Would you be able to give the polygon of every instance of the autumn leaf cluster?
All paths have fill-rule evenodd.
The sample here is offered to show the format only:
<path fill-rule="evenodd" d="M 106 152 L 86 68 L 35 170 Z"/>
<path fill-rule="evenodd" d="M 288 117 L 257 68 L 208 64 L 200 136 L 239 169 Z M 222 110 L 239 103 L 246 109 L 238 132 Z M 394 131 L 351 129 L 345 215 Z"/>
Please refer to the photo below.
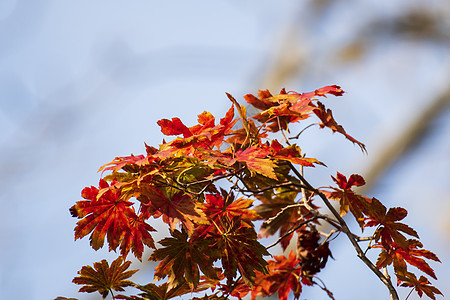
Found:
<path fill-rule="evenodd" d="M 401 207 L 387 208 L 377 199 L 359 195 L 354 188 L 366 184 L 362 176 L 354 174 L 347 177 L 339 173 L 333 176 L 335 186 L 318 189 L 310 185 L 303 175 L 304 168 L 325 165 L 317 159 L 306 155 L 297 143 L 301 140 L 299 126 L 315 125 L 341 135 L 365 152 L 365 145 L 349 135 L 319 99 L 329 96 L 342 96 L 344 92 L 338 85 L 324 87 L 309 93 L 281 92 L 275 96 L 266 90 L 254 95 L 244 95 L 245 101 L 259 112 L 248 118 L 246 108 L 227 93 L 233 105 L 219 121 L 207 111 L 198 115 L 198 124 L 188 127 L 178 118 L 158 120 L 163 135 L 174 137 L 156 147 L 146 145 L 146 154 L 119 157 L 99 168 L 102 176 L 98 185 L 84 188 L 81 194 L 82 199 L 70 208 L 71 215 L 78 219 L 75 229 L 75 240 L 89 236 L 91 247 L 96 251 L 107 244 L 109 250 L 119 252 L 119 256 L 110 266 L 106 260 L 82 268 L 73 282 L 82 285 L 80 292 L 98 292 L 104 297 L 111 292 L 114 299 L 168 299 L 182 295 L 196 299 L 220 299 L 265 296 L 277 294 L 279 299 L 287 299 L 291 293 L 298 300 L 304 286 L 318 286 L 333 300 L 333 295 L 316 276 L 332 258 L 330 243 L 340 232 L 347 236 L 358 255 L 386 286 L 395 299 L 395 289 L 389 278 L 379 270 L 390 267 L 396 277 L 398 286 L 414 288 L 420 296 L 424 294 L 433 299 L 441 292 L 422 274 L 418 279 L 409 267 L 414 267 L 435 280 L 435 273 L 426 260 L 440 261 L 435 254 L 423 248 L 416 231 L 401 221 L 406 217 L 408 211 Z M 138 284 L 128 280 L 135 271 L 126 271 L 131 263 L 125 260 L 131 252 L 140 262 L 148 252 L 148 259 L 157 263 L 153 278 L 149 278 L 149 283 Z M 346 214 L 353 215 L 361 229 L 361 233 L 371 232 L 366 238 L 351 232 L 343 218 Z M 156 231 L 155 218 L 167 226 L 170 235 L 155 243 L 152 233 Z M 114 295 L 112 290 L 122 292 L 124 287 L 131 287 L 137 291 L 135 295 Z M 380 253 L 374 264 L 365 255 L 368 250 Z M 275 235 L 275 243 L 263 246 L 263 239 Z M 269 253 L 275 245 L 280 245 L 285 254 Z M 319 206 L 327 206 L 332 214 L 323 213 Z M 362 251 L 362 243 L 366 243 L 366 250 Z"/>

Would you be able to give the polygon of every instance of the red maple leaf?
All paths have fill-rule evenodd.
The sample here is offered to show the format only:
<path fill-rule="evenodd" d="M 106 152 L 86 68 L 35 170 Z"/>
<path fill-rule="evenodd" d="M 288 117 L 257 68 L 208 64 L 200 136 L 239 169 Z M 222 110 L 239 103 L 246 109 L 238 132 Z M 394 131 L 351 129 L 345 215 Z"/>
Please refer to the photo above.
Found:
<path fill-rule="evenodd" d="M 142 291 L 144 293 L 139 293 L 139 296 L 130 296 L 120 295 L 116 296 L 117 299 L 136 300 L 146 300 L 150 299 L 155 300 L 167 300 L 175 297 L 179 297 L 188 294 L 192 294 L 193 291 L 187 282 L 184 282 L 174 287 L 169 285 L 167 282 L 160 285 L 156 285 L 152 283 L 147 284 L 143 286 L 139 285 L 135 287 Z M 194 292 L 200 292 L 205 290 L 215 285 L 213 280 L 209 279 L 201 280 Z M 191 299 L 197 299 L 196 297 Z"/>
<path fill-rule="evenodd" d="M 289 123 L 293 123 L 309 117 L 311 112 L 315 109 L 315 105 L 312 103 L 314 96 L 321 96 L 326 97 L 326 94 L 332 94 L 336 96 L 340 96 L 344 93 L 339 86 L 334 85 L 321 88 L 312 92 L 300 94 L 295 92 L 286 93 L 284 89 L 279 94 L 274 96 L 267 90 L 258 92 L 258 98 L 251 94 L 244 95 L 244 97 L 248 103 L 261 110 L 262 112 L 252 117 L 262 123 L 268 124 L 267 129 L 275 133 L 281 129 L 286 130 Z"/>
<path fill-rule="evenodd" d="M 123 157 L 116 157 L 113 161 L 108 163 L 104 165 L 99 168 L 98 172 L 111 170 L 114 172 L 116 172 L 124 167 L 124 166 L 129 165 L 133 165 L 135 164 L 139 166 L 143 165 L 147 163 L 148 163 L 148 158 L 143 155 L 139 155 L 135 156 L 132 154 L 131 156 Z"/>
<path fill-rule="evenodd" d="M 179 118 L 172 118 L 172 120 L 164 119 L 158 121 L 158 125 L 160 125 L 162 132 L 167 135 L 178 135 L 182 134 L 183 138 L 179 137 L 165 145 L 170 147 L 163 150 L 165 152 L 169 151 L 170 153 L 180 151 L 186 154 L 193 153 L 197 149 L 211 149 L 214 147 L 218 148 L 222 143 L 225 136 L 230 133 L 233 126 L 238 120 L 233 119 L 234 115 L 234 107 L 232 106 L 221 120 L 219 124 L 215 125 L 215 119 L 212 114 L 206 111 L 199 115 L 198 116 L 198 124 L 188 128 L 188 127 L 183 124 Z M 163 157 L 168 154 L 160 153 L 158 155 Z"/>
<path fill-rule="evenodd" d="M 126 271 L 132 262 L 127 261 L 122 264 L 122 258 L 120 257 L 112 262 L 111 267 L 106 260 L 94 263 L 94 269 L 90 266 L 83 266 L 81 270 L 77 273 L 81 276 L 73 278 L 73 283 L 84 286 L 78 292 L 86 292 L 90 293 L 98 291 L 104 299 L 111 290 L 120 291 L 124 291 L 123 287 L 134 285 L 134 283 L 126 279 L 132 276 L 132 275 L 139 270 L 132 270 Z"/>
<path fill-rule="evenodd" d="M 275 159 L 283 160 L 292 162 L 292 163 L 304 166 L 310 167 L 314 167 L 314 164 L 318 164 L 325 165 L 314 158 L 307 158 L 303 156 L 300 147 L 294 144 L 287 147 L 283 147 L 276 139 L 271 142 L 270 148 L 271 152 L 271 157 Z"/>
<path fill-rule="evenodd" d="M 276 165 L 273 160 L 267 157 L 270 155 L 270 149 L 267 147 L 250 146 L 244 150 L 238 150 L 235 154 L 235 160 L 239 162 L 245 163 L 251 173 L 257 173 L 272 179 L 278 180 L 274 172 Z"/>
<path fill-rule="evenodd" d="M 222 195 L 218 194 L 209 194 L 205 195 L 205 203 L 201 204 L 204 214 L 207 216 L 208 222 L 199 226 L 195 230 L 195 237 L 203 237 L 212 232 L 218 233 L 219 229 L 216 223 L 220 223 L 222 219 L 231 219 L 235 217 L 240 217 L 242 222 L 242 226 L 253 227 L 252 222 L 260 218 L 256 211 L 249 208 L 255 200 L 243 198 L 235 199 L 233 193 L 229 194 L 222 190 Z"/>
<path fill-rule="evenodd" d="M 318 89 L 312 92 L 305 93 L 301 94 L 303 98 L 310 98 L 315 96 L 319 96 L 326 97 L 326 94 L 331 94 L 337 96 L 342 96 L 345 92 L 340 88 L 342 87 L 335 85 L 331 85 L 333 86 L 326 86 Z"/>
<path fill-rule="evenodd" d="M 321 128 L 327 127 L 331 129 L 333 132 L 338 132 L 342 134 L 349 140 L 360 147 L 363 152 L 367 152 L 365 145 L 347 134 L 343 127 L 337 123 L 335 119 L 333 117 L 332 112 L 330 109 L 326 109 L 324 105 L 320 102 L 319 103 L 318 101 L 317 106 L 313 111 L 321 121 L 322 123 L 319 124 Z"/>
<path fill-rule="evenodd" d="M 388 265 L 393 264 L 395 272 L 397 276 L 405 275 L 407 272 L 407 268 L 406 263 L 416 267 L 436 280 L 436 276 L 433 270 L 429 265 L 422 257 L 440 262 L 437 256 L 432 252 L 428 250 L 422 249 L 423 245 L 417 240 L 410 239 L 406 241 L 408 247 L 405 249 L 393 244 L 389 250 L 384 249 L 383 245 L 378 244 L 373 246 L 375 248 L 381 248 L 383 249 L 378 258 L 376 264 L 377 268 L 382 268 Z"/>
<path fill-rule="evenodd" d="M 251 290 L 251 286 L 248 285 L 244 280 L 240 279 L 240 280 L 233 282 L 227 282 L 227 284 L 220 283 L 219 282 L 220 290 L 224 295 L 228 295 L 228 294 L 233 297 L 235 297 L 239 299 L 243 299 Z"/>
<path fill-rule="evenodd" d="M 332 176 L 332 178 L 337 184 L 340 188 L 329 187 L 335 191 L 331 192 L 323 192 L 326 196 L 333 200 L 336 200 L 340 202 L 340 213 L 342 217 L 344 215 L 350 210 L 361 227 L 363 227 L 364 223 L 364 214 L 367 210 L 367 206 L 371 201 L 371 199 L 362 196 L 354 192 L 352 189 L 353 186 L 361 186 L 365 184 L 365 182 L 362 176 L 356 174 L 352 174 L 348 179 L 343 175 L 338 172 L 336 178 Z"/>
<path fill-rule="evenodd" d="M 420 297 L 425 293 L 428 297 L 434 300 L 437 298 L 434 296 L 438 294 L 441 295 L 443 294 L 435 287 L 431 285 L 431 284 L 426 277 L 422 276 L 418 279 L 416 277 L 413 273 L 408 272 L 404 275 L 402 275 L 398 277 L 400 286 L 405 287 L 410 287 L 414 288 Z"/>
<path fill-rule="evenodd" d="M 373 198 L 366 212 L 367 216 L 364 226 L 365 227 L 379 226 L 374 236 L 376 241 L 381 238 L 381 243 L 385 249 L 389 249 L 393 243 L 405 249 L 409 246 L 406 237 L 399 232 L 403 232 L 414 237 L 419 238 L 417 232 L 406 224 L 398 222 L 407 216 L 407 212 L 404 208 L 398 207 L 391 208 L 387 211 L 386 207 L 377 199 Z"/>
<path fill-rule="evenodd" d="M 258 273 L 254 286 L 251 293 L 251 299 L 253 300 L 258 296 L 269 296 L 278 291 L 278 299 L 283 300 L 287 300 L 290 292 L 293 292 L 295 299 L 298 299 L 302 291 L 302 286 L 300 278 L 302 277 L 302 271 L 300 266 L 300 262 L 296 257 L 295 252 L 291 250 L 288 257 L 282 256 L 274 256 L 274 260 L 268 260 L 268 266 L 270 271 L 268 275 Z"/>
<path fill-rule="evenodd" d="M 120 245 L 121 253 L 123 255 L 124 259 L 131 248 L 133 254 L 140 260 L 141 260 L 144 249 L 144 244 L 151 248 L 156 248 L 152 237 L 149 232 L 152 231 L 157 231 L 144 221 L 142 212 L 139 217 L 131 218 L 129 220 L 129 230 L 125 232 Z"/>
<path fill-rule="evenodd" d="M 231 219 L 236 216 L 240 216 L 241 219 L 244 223 L 251 224 L 252 221 L 259 219 L 258 214 L 254 210 L 250 209 L 254 200 L 241 197 L 242 198 L 235 199 L 234 195 L 225 193 L 222 189 L 222 195 L 218 194 L 211 194 L 205 195 L 205 202 L 202 206 L 204 212 L 210 219 L 215 220 L 222 218 L 227 217 Z"/>
<path fill-rule="evenodd" d="M 193 200 L 189 194 L 185 194 L 184 192 L 167 188 L 160 188 L 150 185 L 142 185 L 140 191 L 140 199 L 144 205 L 148 207 L 150 210 L 155 211 L 155 210 L 163 215 L 163 221 L 167 223 L 174 229 L 177 220 L 181 221 L 185 225 L 189 232 L 193 231 L 195 221 L 201 223 L 204 218 L 203 213 L 198 204 Z"/>
<path fill-rule="evenodd" d="M 72 215 L 81 219 L 75 228 L 75 239 L 81 238 L 92 232 L 90 238 L 92 247 L 97 250 L 103 246 L 106 234 L 110 250 L 115 250 L 119 244 L 122 233 L 129 230 L 129 220 L 137 217 L 134 211 L 130 206 L 134 203 L 121 199 L 121 191 L 113 187 L 114 183 L 113 181 L 110 187 L 107 182 L 101 179 L 99 185 L 102 191 L 94 187 L 87 187 L 82 192 L 82 197 L 88 200 L 78 201 L 70 210 Z M 102 196 L 98 197 L 99 193 Z"/>
<path fill-rule="evenodd" d="M 258 92 L 259 98 L 256 97 L 250 94 L 244 96 L 247 102 L 251 104 L 255 107 L 264 111 L 251 117 L 262 123 L 267 124 L 267 129 L 273 132 L 277 132 L 281 129 L 286 130 L 289 123 L 293 123 L 309 117 L 309 113 L 313 110 L 314 107 L 309 105 L 311 101 L 310 97 L 302 99 L 301 94 L 293 93 L 288 93 L 283 89 L 279 95 L 272 96 L 272 94 L 267 90 Z"/>
<path fill-rule="evenodd" d="M 158 121 L 157 123 L 161 128 L 162 133 L 166 135 L 178 135 L 183 134 L 184 138 L 192 136 L 192 134 L 187 126 L 185 126 L 179 118 L 175 117 L 171 119 L 173 120 L 163 119 Z"/>

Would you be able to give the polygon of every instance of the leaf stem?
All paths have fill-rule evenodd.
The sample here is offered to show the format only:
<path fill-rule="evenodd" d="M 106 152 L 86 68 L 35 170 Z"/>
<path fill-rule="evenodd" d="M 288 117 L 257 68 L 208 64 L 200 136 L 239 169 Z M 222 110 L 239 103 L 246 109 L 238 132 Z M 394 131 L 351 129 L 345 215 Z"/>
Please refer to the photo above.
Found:
<path fill-rule="evenodd" d="M 413 286 L 405 299 L 406 300 L 407 300 L 414 290 L 414 288 Z"/>
<path fill-rule="evenodd" d="M 301 134 L 307 129 L 315 125 L 318 125 L 318 123 L 313 123 L 307 126 L 299 132 L 296 136 L 292 137 L 289 137 L 289 139 L 298 139 Z"/>
<path fill-rule="evenodd" d="M 112 299 L 116 299 L 113 292 L 111 288 L 109 288 L 110 294 L 111 292 Z"/>

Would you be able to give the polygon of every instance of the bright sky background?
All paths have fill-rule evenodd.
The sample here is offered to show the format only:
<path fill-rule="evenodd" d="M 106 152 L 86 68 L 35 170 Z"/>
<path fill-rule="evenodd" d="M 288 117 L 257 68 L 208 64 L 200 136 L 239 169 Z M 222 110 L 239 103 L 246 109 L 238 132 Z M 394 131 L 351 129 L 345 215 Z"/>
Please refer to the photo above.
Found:
<path fill-rule="evenodd" d="M 347 93 L 341 99 L 329 98 L 326 103 L 334 110 L 334 115 L 350 134 L 366 143 L 370 155 L 362 155 L 356 146 L 328 132 L 313 130 L 305 135 L 303 149 L 326 163 L 329 169 L 313 170 L 310 174 L 317 185 L 330 185 L 329 175 L 339 171 L 347 174 L 363 172 L 385 144 L 393 141 L 434 96 L 448 87 L 450 76 L 449 44 L 421 44 L 406 40 L 398 42 L 382 36 L 374 37 L 374 46 L 358 65 L 343 65 L 331 59 L 329 54 L 351 40 L 350 32 L 368 20 L 399 14 L 409 5 L 419 5 L 424 1 L 337 1 L 316 20 L 308 5 L 286 0 L 272 1 L 154 1 L 148 0 L 110 1 L 1 0 L 0 5 L 0 198 L 2 208 L 0 223 L 0 299 L 52 299 L 59 296 L 98 300 L 97 295 L 77 294 L 78 287 L 70 282 L 81 267 L 107 257 L 111 260 L 117 256 L 104 249 L 96 252 L 91 249 L 87 238 L 74 242 L 73 231 L 76 221 L 67 210 L 79 199 L 82 188 L 99 183 L 98 167 L 118 156 L 144 153 L 144 143 L 158 145 L 162 138 L 156 120 L 178 116 L 187 124 L 193 125 L 197 115 L 205 110 L 220 118 L 230 106 L 224 92 L 229 92 L 241 101 L 244 94 L 267 88 L 260 83 L 286 39 L 286 31 L 294 25 L 293 41 L 299 52 L 308 59 L 303 65 L 307 68 L 276 89 L 308 91 L 330 84 L 339 84 Z M 370 193 L 391 206 L 403 206 L 411 213 L 405 221 L 418 231 L 426 247 L 439 255 L 443 264 L 431 263 L 439 279 L 435 284 L 446 296 L 450 295 L 450 266 L 449 176 L 450 160 L 450 114 L 448 107 L 431 126 L 430 133 L 417 147 L 392 168 Z M 344 238 L 339 238 L 331 248 L 335 258 L 319 276 L 338 299 L 387 299 L 387 290 L 356 256 L 354 250 Z M 306 288 L 300 299 L 328 299 L 319 288 Z M 436 11 L 445 6 L 444 1 L 429 1 Z M 150 273 L 148 278 L 139 278 L 141 284 L 152 280 Z M 409 290 L 399 291 L 404 298 Z"/>

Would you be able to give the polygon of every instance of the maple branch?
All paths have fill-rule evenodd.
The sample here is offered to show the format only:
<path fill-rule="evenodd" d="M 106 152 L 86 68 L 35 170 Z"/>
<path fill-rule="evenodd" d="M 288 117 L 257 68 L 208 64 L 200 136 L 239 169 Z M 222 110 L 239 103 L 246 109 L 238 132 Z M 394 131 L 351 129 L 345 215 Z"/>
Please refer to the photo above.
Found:
<path fill-rule="evenodd" d="M 163 185 L 164 186 L 169 186 L 171 187 L 190 194 L 200 195 L 212 184 L 216 181 L 226 178 L 230 177 L 235 176 L 243 170 L 246 168 L 244 167 L 243 167 L 238 170 L 232 173 L 224 174 L 225 175 L 220 175 L 211 179 L 206 179 L 188 183 L 182 183 L 175 179 L 174 180 L 180 187 L 179 187 L 168 182 L 161 181 L 156 179 L 154 181 Z M 197 185 L 197 184 L 201 184 L 203 183 L 207 183 L 201 190 L 200 192 L 196 192 L 190 191 L 188 190 L 190 186 Z"/>
<path fill-rule="evenodd" d="M 297 177 L 301 180 L 308 190 L 312 191 L 319 196 L 333 215 L 338 221 L 341 227 L 342 231 L 346 234 L 356 251 L 358 256 L 386 286 L 388 288 L 392 300 L 399 300 L 398 294 L 389 278 L 386 277 L 380 270 L 376 268 L 374 264 L 370 261 L 362 250 L 357 241 L 344 220 L 329 201 L 327 197 L 320 191 L 309 184 L 309 183 L 291 163 L 289 162 L 290 167 Z"/>
<path fill-rule="evenodd" d="M 246 189 L 247 190 L 242 190 L 241 188 L 241 192 L 249 192 L 253 194 L 257 194 L 262 193 L 268 190 L 281 187 L 287 187 L 292 186 L 301 187 L 303 186 L 292 182 L 286 182 L 274 185 L 272 185 L 268 187 L 257 189 L 251 189 L 246 183 L 241 180 L 241 181 L 244 185 Z"/>
<path fill-rule="evenodd" d="M 338 222 L 331 218 L 325 215 L 321 215 L 321 218 L 325 220 L 330 224 L 336 228 L 337 229 L 341 231 L 343 231 L 340 224 Z"/>
<path fill-rule="evenodd" d="M 295 204 L 288 205 L 284 207 L 274 216 L 269 218 L 266 221 L 262 222 L 268 225 L 282 214 L 287 210 L 291 208 L 299 207 L 303 205 L 302 203 L 293 203 Z"/>
<path fill-rule="evenodd" d="M 184 184 L 185 183 L 178 183 L 181 185 L 187 188 L 188 188 L 193 185 L 204 183 L 212 183 L 218 180 L 223 179 L 229 177 L 235 176 L 244 170 L 245 170 L 246 167 L 241 167 L 241 168 L 234 172 L 221 175 L 215 177 L 211 179 L 206 179 L 188 183 Z"/>
<path fill-rule="evenodd" d="M 153 180 L 157 183 L 160 183 L 163 187 L 166 186 L 168 186 L 176 189 L 180 191 L 186 192 L 190 192 L 185 189 L 186 188 L 181 188 L 168 182 L 161 181 L 157 179 L 155 179 Z M 180 186 L 184 186 L 182 184 L 177 182 L 177 184 L 182 185 Z"/>

